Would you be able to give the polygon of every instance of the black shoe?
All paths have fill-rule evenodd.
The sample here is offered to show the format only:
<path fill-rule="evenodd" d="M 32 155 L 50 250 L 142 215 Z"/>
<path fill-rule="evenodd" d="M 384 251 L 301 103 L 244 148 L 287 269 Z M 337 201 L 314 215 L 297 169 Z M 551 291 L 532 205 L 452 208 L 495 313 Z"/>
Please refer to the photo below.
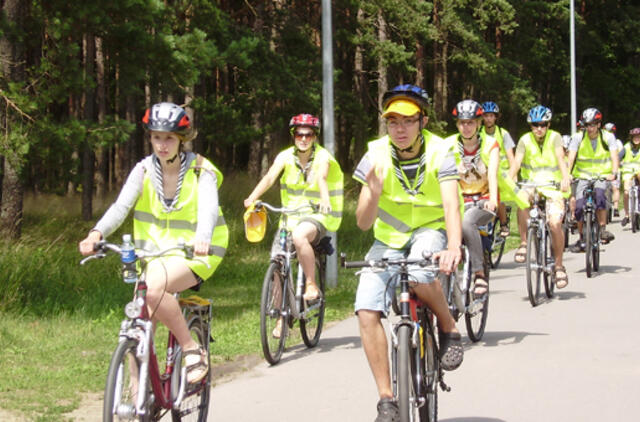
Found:
<path fill-rule="evenodd" d="M 456 369 L 462 364 L 464 353 L 460 333 L 456 332 L 445 333 L 441 331 L 438 332 L 439 342 L 439 347 L 440 363 L 442 368 L 447 371 L 451 371 Z"/>
<path fill-rule="evenodd" d="M 575 244 L 570 247 L 570 251 L 574 253 L 581 253 L 585 251 L 585 247 L 586 247 L 585 243 L 580 240 L 578 240 Z"/>
<path fill-rule="evenodd" d="M 619 211 L 618 209 L 614 209 L 613 214 L 614 217 L 619 217 L 620 215 Z"/>
<path fill-rule="evenodd" d="M 629 221 L 629 217 L 624 217 L 621 222 L 621 226 L 623 226 L 623 227 L 627 225 L 628 224 L 630 220 Z"/>
<path fill-rule="evenodd" d="M 615 236 L 610 232 L 604 229 L 602 229 L 601 232 L 601 239 L 604 243 L 608 243 L 614 240 L 615 238 Z"/>
<path fill-rule="evenodd" d="M 399 410 L 397 404 L 393 399 L 389 398 L 383 398 L 378 401 L 377 407 L 378 415 L 374 422 L 399 422 Z"/>

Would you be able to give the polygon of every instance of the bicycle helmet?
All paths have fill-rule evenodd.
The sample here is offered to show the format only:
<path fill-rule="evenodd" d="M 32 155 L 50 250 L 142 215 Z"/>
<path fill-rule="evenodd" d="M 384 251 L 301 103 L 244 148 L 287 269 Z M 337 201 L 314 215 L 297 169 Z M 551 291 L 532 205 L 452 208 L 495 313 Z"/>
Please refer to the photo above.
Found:
<path fill-rule="evenodd" d="M 549 108 L 542 105 L 538 105 L 529 110 L 527 118 L 527 123 L 549 123 L 552 117 L 552 112 Z"/>
<path fill-rule="evenodd" d="M 482 102 L 481 106 L 484 111 L 484 113 L 493 113 L 498 114 L 500 111 L 498 106 L 495 102 L 491 101 L 488 101 L 483 103 Z"/>
<path fill-rule="evenodd" d="M 637 128 L 634 128 L 629 131 L 629 135 L 632 136 L 640 135 L 640 127 L 635 127 Z"/>
<path fill-rule="evenodd" d="M 607 132 L 608 131 L 612 133 L 615 133 L 617 129 L 615 124 L 611 122 L 604 124 L 604 128 Z"/>
<path fill-rule="evenodd" d="M 384 112 L 383 117 L 389 112 L 392 112 L 396 110 L 387 110 L 390 104 L 398 100 L 403 100 L 415 104 L 418 108 L 421 113 L 426 114 L 429 104 L 429 97 L 427 91 L 417 86 L 409 84 L 402 84 L 404 85 L 399 85 L 384 93 L 382 104 Z M 402 111 L 399 108 L 398 111 Z"/>
<path fill-rule="evenodd" d="M 582 123 L 585 125 L 593 123 L 601 122 L 603 117 L 601 112 L 597 109 L 592 107 L 593 108 L 588 108 L 583 111 L 581 118 Z"/>
<path fill-rule="evenodd" d="M 142 119 L 143 126 L 146 130 L 153 131 L 172 132 L 184 137 L 188 135 L 192 130 L 191 122 L 185 110 L 181 107 L 173 103 L 167 102 L 153 104 L 151 108 L 147 109 Z"/>
<path fill-rule="evenodd" d="M 320 119 L 310 114 L 299 114 L 294 116 L 290 119 L 289 126 L 291 133 L 298 127 L 303 126 L 312 128 L 317 134 L 320 130 Z"/>
<path fill-rule="evenodd" d="M 456 119 L 461 120 L 466 120 L 480 118 L 484 111 L 482 106 L 478 102 L 468 99 L 458 102 L 455 108 L 453 109 L 452 114 Z"/>

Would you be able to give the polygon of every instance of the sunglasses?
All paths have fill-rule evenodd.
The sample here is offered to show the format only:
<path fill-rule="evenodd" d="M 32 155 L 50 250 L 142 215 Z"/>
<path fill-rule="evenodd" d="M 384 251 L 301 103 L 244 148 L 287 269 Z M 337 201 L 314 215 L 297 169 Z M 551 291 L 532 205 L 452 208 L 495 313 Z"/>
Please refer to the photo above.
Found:
<path fill-rule="evenodd" d="M 531 126 L 536 128 L 540 128 L 547 127 L 548 125 L 548 123 L 531 123 Z"/>
<path fill-rule="evenodd" d="M 294 136 L 296 139 L 311 138 L 315 136 L 315 133 L 313 132 L 296 132 L 295 131 Z"/>

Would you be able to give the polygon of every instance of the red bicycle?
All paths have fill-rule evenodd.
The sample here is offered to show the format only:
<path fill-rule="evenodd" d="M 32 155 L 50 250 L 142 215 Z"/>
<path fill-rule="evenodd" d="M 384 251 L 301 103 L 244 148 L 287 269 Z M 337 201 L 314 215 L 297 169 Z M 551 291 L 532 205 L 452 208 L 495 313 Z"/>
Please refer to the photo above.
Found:
<path fill-rule="evenodd" d="M 131 266 L 123 265 L 123 281 L 134 284 L 134 299 L 125 306 L 126 318 L 122 321 L 119 333 L 119 342 L 112 356 L 108 372 L 104 396 L 103 421 L 122 421 L 126 420 L 157 421 L 170 411 L 173 421 L 189 421 L 206 422 L 210 397 L 210 371 L 201 382 L 194 384 L 187 383 L 186 369 L 183 364 L 182 351 L 175 337 L 169 331 L 164 372 L 160 373 L 154 338 L 154 328 L 146 306 L 146 284 L 144 278 L 146 264 L 153 258 L 170 255 L 178 255 L 193 259 L 193 247 L 182 244 L 162 251 L 153 253 L 141 250 L 136 250 L 134 262 L 140 262 L 141 274 L 131 278 Z M 209 353 L 212 301 L 196 296 L 179 299 L 190 333 L 196 342 Z M 81 265 L 92 259 L 103 258 L 111 251 L 125 257 L 126 252 L 122 246 L 102 241 L 94 246 L 97 253 L 82 260 Z M 124 244 L 130 244 L 130 235 L 123 235 Z"/>

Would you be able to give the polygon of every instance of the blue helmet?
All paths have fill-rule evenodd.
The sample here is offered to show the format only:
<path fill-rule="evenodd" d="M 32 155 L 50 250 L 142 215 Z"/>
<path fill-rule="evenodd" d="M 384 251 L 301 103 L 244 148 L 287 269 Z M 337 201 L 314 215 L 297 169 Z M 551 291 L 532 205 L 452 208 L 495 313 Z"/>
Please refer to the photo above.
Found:
<path fill-rule="evenodd" d="M 481 104 L 484 111 L 484 113 L 493 113 L 498 114 L 500 111 L 498 106 L 495 102 L 491 101 L 488 101 Z"/>
<path fill-rule="evenodd" d="M 537 105 L 530 110 L 527 117 L 527 123 L 545 123 L 550 122 L 551 118 L 552 118 L 552 114 L 551 110 L 547 107 L 541 105 Z"/>
<path fill-rule="evenodd" d="M 383 109 L 386 109 L 390 102 L 395 100 L 402 99 L 408 100 L 414 102 L 419 106 L 423 113 L 426 113 L 429 105 L 429 97 L 427 91 L 417 86 L 409 84 L 405 84 L 403 85 L 399 85 L 388 91 L 383 96 Z"/>

